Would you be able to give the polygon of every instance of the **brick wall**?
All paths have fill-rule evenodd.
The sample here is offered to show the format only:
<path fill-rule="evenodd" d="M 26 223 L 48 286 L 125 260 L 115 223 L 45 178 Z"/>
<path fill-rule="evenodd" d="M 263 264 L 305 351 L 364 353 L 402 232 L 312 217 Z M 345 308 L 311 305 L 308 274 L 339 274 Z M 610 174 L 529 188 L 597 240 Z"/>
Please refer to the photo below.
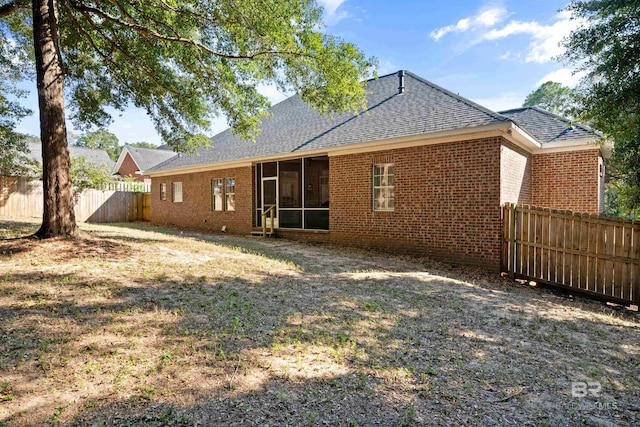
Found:
<path fill-rule="evenodd" d="M 504 204 L 505 202 L 531 204 L 532 196 L 532 155 L 524 150 L 504 140 L 501 148 L 500 167 L 500 178 L 501 192 L 500 203 Z"/>
<path fill-rule="evenodd" d="M 253 187 L 253 168 L 249 167 L 238 168 L 164 177 L 156 177 L 152 179 L 152 208 L 151 219 L 153 223 L 175 225 L 186 228 L 207 231 L 219 232 L 224 224 L 227 228 L 227 232 L 234 234 L 247 234 L 251 232 L 254 206 Z M 235 178 L 235 211 L 213 211 L 211 181 L 220 178 Z M 171 190 L 173 182 L 182 182 L 183 196 L 183 202 L 179 203 L 172 202 Z M 161 183 L 167 183 L 167 200 L 160 200 L 160 189 Z"/>
<path fill-rule="evenodd" d="M 600 156 L 598 147 L 593 149 L 558 153 L 539 154 L 533 155 L 533 183 L 534 181 L 532 204 L 538 206 L 569 210 L 582 213 L 599 214 L 601 206 L 601 179 L 599 175 L 599 168 Z"/>
<path fill-rule="evenodd" d="M 371 153 L 330 157 L 330 198 L 331 202 L 329 239 L 337 243 L 357 246 L 382 248 L 393 253 L 407 253 L 430 256 L 456 263 L 473 264 L 495 269 L 499 269 L 501 232 L 500 207 L 500 156 L 501 138 L 490 138 Z M 372 164 L 391 162 L 395 164 L 395 212 L 372 212 Z"/>
<path fill-rule="evenodd" d="M 118 174 L 123 177 L 130 177 L 137 181 L 144 182 L 144 176 L 135 173 L 139 170 L 135 162 L 132 158 L 129 153 L 127 153 L 118 171 Z"/>

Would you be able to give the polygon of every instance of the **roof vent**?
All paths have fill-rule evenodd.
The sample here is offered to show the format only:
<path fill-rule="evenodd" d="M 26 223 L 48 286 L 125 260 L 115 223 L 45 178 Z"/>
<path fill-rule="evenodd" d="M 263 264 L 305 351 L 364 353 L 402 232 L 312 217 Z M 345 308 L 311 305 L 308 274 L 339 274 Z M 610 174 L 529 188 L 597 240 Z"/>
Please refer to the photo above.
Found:
<path fill-rule="evenodd" d="M 405 89 L 405 71 L 403 70 L 399 70 L 401 71 L 398 71 L 399 84 L 398 93 L 400 94 L 404 93 Z"/>

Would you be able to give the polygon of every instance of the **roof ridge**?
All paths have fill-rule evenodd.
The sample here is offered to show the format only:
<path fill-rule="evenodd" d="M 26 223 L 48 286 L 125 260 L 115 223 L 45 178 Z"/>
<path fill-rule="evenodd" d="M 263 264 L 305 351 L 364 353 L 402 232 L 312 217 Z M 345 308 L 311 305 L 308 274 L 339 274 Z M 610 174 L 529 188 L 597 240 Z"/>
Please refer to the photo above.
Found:
<path fill-rule="evenodd" d="M 440 86 L 411 72 L 407 70 L 399 70 L 419 81 L 424 84 L 430 86 L 435 89 L 459 101 L 464 103 L 469 106 L 478 110 L 500 121 L 507 121 L 512 120 L 507 117 L 499 113 L 489 109 L 467 98 L 463 97 Z"/>
<path fill-rule="evenodd" d="M 511 108 L 498 111 L 499 114 L 502 114 L 512 112 L 518 110 L 524 110 L 532 107 L 514 107 L 516 108 Z"/>

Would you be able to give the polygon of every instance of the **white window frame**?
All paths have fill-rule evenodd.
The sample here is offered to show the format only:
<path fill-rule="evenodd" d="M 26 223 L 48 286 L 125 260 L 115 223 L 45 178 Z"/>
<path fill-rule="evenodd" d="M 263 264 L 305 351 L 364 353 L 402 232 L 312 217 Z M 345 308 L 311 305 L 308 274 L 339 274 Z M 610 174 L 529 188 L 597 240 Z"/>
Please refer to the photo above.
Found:
<path fill-rule="evenodd" d="M 165 201 L 166 201 L 167 197 L 167 184 L 163 182 L 163 183 L 160 184 L 160 200 Z"/>
<path fill-rule="evenodd" d="M 394 163 L 378 163 L 373 165 L 372 170 L 372 208 L 374 212 L 393 212 L 395 209 L 395 176 Z M 376 184 L 376 178 L 380 178 L 377 186 Z M 380 201 L 377 203 L 377 198 Z"/>
<path fill-rule="evenodd" d="M 235 211 L 235 178 L 224 178 L 224 205 L 226 211 Z M 232 181 L 232 185 L 228 184 Z"/>
<path fill-rule="evenodd" d="M 224 180 L 220 178 L 215 178 L 217 179 L 212 179 L 211 185 L 212 195 L 212 211 L 223 211 L 225 202 L 224 189 Z M 216 196 L 216 190 L 219 190 L 219 194 Z"/>
<path fill-rule="evenodd" d="M 182 182 L 180 181 L 175 181 L 177 182 L 172 182 L 172 202 L 175 203 L 182 203 L 183 199 L 183 189 Z"/>

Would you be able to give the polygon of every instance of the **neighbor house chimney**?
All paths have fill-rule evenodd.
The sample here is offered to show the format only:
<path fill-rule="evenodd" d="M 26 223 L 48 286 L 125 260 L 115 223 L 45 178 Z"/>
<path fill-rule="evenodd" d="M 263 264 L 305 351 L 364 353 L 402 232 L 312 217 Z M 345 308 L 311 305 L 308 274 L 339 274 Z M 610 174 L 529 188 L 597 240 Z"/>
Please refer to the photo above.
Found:
<path fill-rule="evenodd" d="M 401 71 L 398 71 L 399 84 L 398 93 L 400 94 L 404 93 L 405 89 L 405 71 L 403 70 L 399 70 Z"/>

